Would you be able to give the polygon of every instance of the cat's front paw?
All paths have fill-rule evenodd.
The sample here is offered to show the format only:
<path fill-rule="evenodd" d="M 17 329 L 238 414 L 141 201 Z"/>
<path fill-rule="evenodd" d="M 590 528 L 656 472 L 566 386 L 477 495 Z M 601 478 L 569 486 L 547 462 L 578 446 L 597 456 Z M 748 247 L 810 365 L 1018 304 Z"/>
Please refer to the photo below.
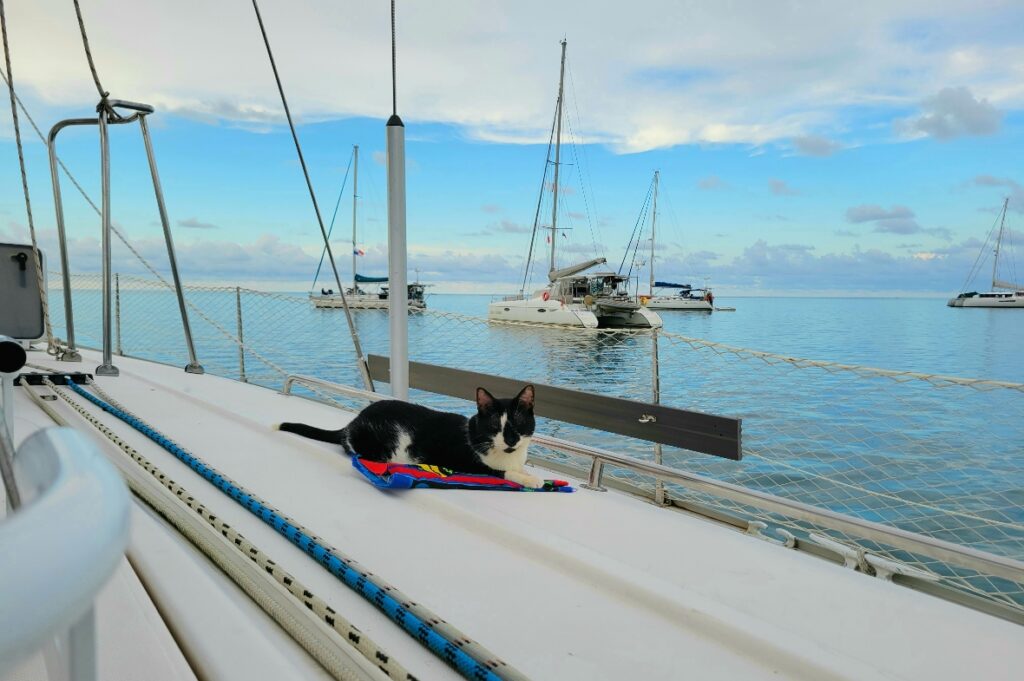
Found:
<path fill-rule="evenodd" d="M 525 487 L 536 489 L 543 487 L 543 480 L 537 477 L 521 471 L 505 471 L 505 479 L 522 485 Z"/>

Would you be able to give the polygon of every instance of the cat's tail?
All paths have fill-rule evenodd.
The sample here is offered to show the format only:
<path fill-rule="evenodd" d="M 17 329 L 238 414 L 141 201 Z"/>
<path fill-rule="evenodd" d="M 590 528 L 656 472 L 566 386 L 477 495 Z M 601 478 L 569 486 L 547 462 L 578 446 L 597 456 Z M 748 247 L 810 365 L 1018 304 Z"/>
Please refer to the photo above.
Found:
<path fill-rule="evenodd" d="M 293 433 L 310 439 L 347 446 L 347 437 L 345 428 L 337 430 L 326 430 L 300 423 L 286 423 L 277 424 L 274 428 L 276 430 Z"/>

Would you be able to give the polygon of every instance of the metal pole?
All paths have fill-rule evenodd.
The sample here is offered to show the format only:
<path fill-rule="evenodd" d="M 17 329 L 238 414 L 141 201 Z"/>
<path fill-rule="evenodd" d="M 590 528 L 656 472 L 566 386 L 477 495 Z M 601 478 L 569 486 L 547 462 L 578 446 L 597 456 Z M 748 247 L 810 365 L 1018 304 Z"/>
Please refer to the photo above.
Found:
<path fill-rule="evenodd" d="M 396 399 L 407 400 L 409 387 L 408 369 L 408 315 L 406 216 L 405 158 L 404 125 L 398 115 L 394 113 L 386 125 L 387 146 L 388 200 L 388 248 L 390 292 L 389 297 L 390 363 L 391 393 Z"/>
<path fill-rule="evenodd" d="M 649 274 L 650 272 L 649 296 L 653 298 L 654 285 L 655 281 L 654 267 L 655 261 L 655 238 L 659 176 L 659 171 L 656 170 L 654 176 L 654 188 L 653 201 L 652 220 L 651 227 L 652 231 L 651 238 L 651 252 Z M 655 354 L 657 350 L 656 337 L 655 337 Z"/>
<path fill-rule="evenodd" d="M 65 221 L 63 209 L 58 167 L 58 159 L 56 151 L 56 136 L 65 127 L 69 125 L 90 125 L 98 123 L 97 119 L 71 119 L 59 122 L 52 127 L 48 135 L 47 144 L 53 190 L 61 267 L 66 326 L 67 348 L 60 358 L 64 361 L 81 361 L 81 356 L 76 347 L 75 338 L 72 305 L 72 295 L 66 239 Z"/>
<path fill-rule="evenodd" d="M 557 237 L 557 224 L 559 181 L 560 153 L 561 130 L 562 124 L 562 110 L 564 86 L 564 76 L 567 41 L 563 40 L 561 44 L 561 63 L 558 98 L 556 108 L 556 114 L 557 126 L 553 183 L 553 197 L 550 256 L 550 271 L 555 271 L 555 253 Z"/>
<path fill-rule="evenodd" d="M 583 488 L 598 492 L 608 491 L 602 485 L 603 469 L 604 463 L 601 459 L 594 458 L 591 463 L 591 467 L 589 473 L 587 482 L 581 485 Z"/>
<path fill-rule="evenodd" d="M 652 400 L 653 404 L 660 404 L 660 373 L 658 339 L 658 328 L 652 329 Z M 665 492 L 664 483 L 661 479 L 655 478 L 655 503 L 661 505 L 665 505 Z M 662 447 L 661 443 L 655 443 L 654 448 L 654 460 L 656 464 L 662 465 Z"/>
<path fill-rule="evenodd" d="M 245 370 L 244 349 L 244 343 L 243 324 L 240 292 L 240 288 L 236 287 L 236 306 L 237 334 L 239 342 L 239 359 L 240 381 L 247 382 Z"/>
<path fill-rule="evenodd" d="M 1001 242 L 1004 232 L 1006 212 L 1008 205 L 1009 197 L 1004 199 L 1004 202 L 999 232 L 995 246 L 992 273 L 992 289 L 996 289 L 997 271 L 997 266 Z"/>
<path fill-rule="evenodd" d="M 357 217 L 358 158 L 359 146 L 354 144 L 354 161 L 353 186 L 352 209 L 352 262 L 353 284 L 353 294 L 356 295 L 358 291 L 358 284 L 356 280 L 357 270 Z"/>
<path fill-rule="evenodd" d="M 119 274 L 115 272 L 115 320 L 116 342 L 116 353 L 121 356 L 123 356 L 123 350 L 121 334 L 121 315 L 119 280 Z"/>
<path fill-rule="evenodd" d="M 143 138 L 152 177 L 153 185 L 163 230 L 183 328 L 190 361 L 184 370 L 189 373 L 202 374 L 204 370 L 197 360 L 181 283 L 178 270 L 170 227 L 157 167 L 145 115 L 140 115 L 139 120 L 140 128 Z"/>
<path fill-rule="evenodd" d="M 102 333 L 103 337 L 102 364 L 95 369 L 96 376 L 119 376 L 119 370 L 112 364 L 111 324 L 112 320 L 111 309 L 111 226 L 110 181 L 108 127 L 108 113 L 105 107 L 100 107 L 98 123 L 101 159 L 101 183 L 102 263 Z"/>

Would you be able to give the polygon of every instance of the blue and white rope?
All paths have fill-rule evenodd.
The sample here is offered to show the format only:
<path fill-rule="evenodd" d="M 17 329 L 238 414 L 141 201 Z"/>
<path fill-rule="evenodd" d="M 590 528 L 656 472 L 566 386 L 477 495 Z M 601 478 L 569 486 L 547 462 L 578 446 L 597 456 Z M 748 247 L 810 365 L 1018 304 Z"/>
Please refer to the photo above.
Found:
<path fill-rule="evenodd" d="M 69 380 L 68 387 L 100 408 L 120 419 L 158 444 L 224 493 L 286 537 L 341 581 L 372 603 L 392 620 L 442 660 L 466 678 L 482 681 L 508 681 L 512 679 L 526 679 L 523 675 L 498 659 L 477 660 L 463 648 L 469 640 L 450 640 L 435 630 L 432 623 L 418 616 L 390 593 L 392 587 L 379 585 L 367 574 L 354 569 L 351 565 L 296 524 L 157 430 L 135 416 L 100 399 Z"/>

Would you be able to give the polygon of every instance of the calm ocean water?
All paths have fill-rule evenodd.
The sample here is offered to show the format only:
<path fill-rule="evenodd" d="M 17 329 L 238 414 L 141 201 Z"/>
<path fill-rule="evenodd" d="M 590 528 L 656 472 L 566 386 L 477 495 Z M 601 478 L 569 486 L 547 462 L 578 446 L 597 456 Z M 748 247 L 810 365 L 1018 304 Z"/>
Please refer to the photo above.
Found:
<path fill-rule="evenodd" d="M 694 337 L 762 351 L 890 369 L 1024 382 L 1024 310 L 958 309 L 945 307 L 945 299 L 872 298 L 736 298 L 716 298 L 716 305 L 737 307 L 737 311 L 716 313 L 662 312 L 666 330 Z M 490 296 L 463 295 L 437 295 L 430 297 L 431 308 L 484 317 Z"/>
<path fill-rule="evenodd" d="M 748 355 L 716 351 L 663 336 L 659 343 L 662 401 L 667 405 L 743 419 L 743 462 L 733 462 L 680 449 L 665 448 L 664 462 L 716 478 L 1024 559 L 1024 392 L 1004 389 L 987 390 L 866 376 L 857 373 L 766 362 Z M 1024 383 L 1024 310 L 951 309 L 938 299 L 732 298 L 715 301 L 738 308 L 734 313 L 663 312 L 666 332 L 795 357 L 899 370 Z M 651 339 L 648 333 L 603 333 L 489 324 L 484 319 L 489 295 L 439 295 L 429 297 L 429 314 L 410 316 L 410 358 L 415 360 L 645 401 L 651 400 Z M 350 339 L 340 310 L 316 310 L 302 294 L 268 295 L 242 291 L 241 303 L 246 345 L 245 367 L 248 380 L 278 389 L 283 370 L 359 386 Z M 185 355 L 174 296 L 152 287 L 125 285 L 122 277 L 121 318 L 123 353 L 184 365 Z M 240 375 L 238 347 L 224 335 L 237 333 L 236 292 L 226 290 L 191 291 L 188 298 L 203 314 L 191 313 L 199 358 L 208 371 L 236 378 Z M 541 422 L 542 431 L 642 458 L 652 457 L 652 444 L 555 422 Z M 99 293 L 93 289 L 75 292 L 77 331 L 81 345 L 99 346 Z M 388 355 L 387 312 L 370 310 L 353 313 L 366 353 Z M 468 413 L 471 403 L 419 392 L 414 399 L 442 408 Z M 436 312 L 453 312 L 476 319 L 456 319 Z"/>

